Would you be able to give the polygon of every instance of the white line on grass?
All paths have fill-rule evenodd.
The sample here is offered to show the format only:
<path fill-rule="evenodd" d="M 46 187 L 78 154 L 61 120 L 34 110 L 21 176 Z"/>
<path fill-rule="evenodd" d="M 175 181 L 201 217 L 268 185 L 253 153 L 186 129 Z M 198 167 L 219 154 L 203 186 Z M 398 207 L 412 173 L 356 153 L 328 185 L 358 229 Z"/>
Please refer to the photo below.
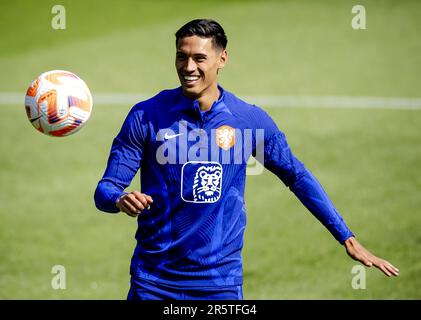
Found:
<path fill-rule="evenodd" d="M 386 97 L 375 97 L 353 96 L 251 96 L 243 98 L 245 101 L 263 106 L 272 107 L 309 107 L 316 108 L 320 107 L 333 108 L 368 108 L 391 109 L 421 109 L 421 98 L 408 98 Z"/>
<path fill-rule="evenodd" d="M 272 107 L 276 108 L 281 107 L 306 107 L 317 108 L 321 107 L 332 108 L 358 108 L 391 109 L 421 109 L 421 98 L 385 97 L 349 96 L 240 96 L 241 98 L 249 103 L 253 103 L 262 107 Z M 130 106 L 140 101 L 146 100 L 154 95 L 140 94 L 118 93 L 97 93 L 93 95 L 94 105 L 125 105 Z M 24 94 L 9 92 L 0 93 L 0 105 L 20 104 L 24 104 Z"/>

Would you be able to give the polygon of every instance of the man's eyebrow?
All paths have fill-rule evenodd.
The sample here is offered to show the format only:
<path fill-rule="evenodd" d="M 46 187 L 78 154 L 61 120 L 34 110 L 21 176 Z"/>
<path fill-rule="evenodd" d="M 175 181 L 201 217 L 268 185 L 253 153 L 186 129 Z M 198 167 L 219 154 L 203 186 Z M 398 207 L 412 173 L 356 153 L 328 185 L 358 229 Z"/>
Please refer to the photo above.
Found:
<path fill-rule="evenodd" d="M 193 56 L 198 57 L 198 56 L 203 57 L 207 57 L 207 54 L 205 53 L 196 53 L 194 54 L 193 55 Z M 185 52 L 181 51 L 177 51 L 176 54 L 179 55 L 188 55 Z"/>

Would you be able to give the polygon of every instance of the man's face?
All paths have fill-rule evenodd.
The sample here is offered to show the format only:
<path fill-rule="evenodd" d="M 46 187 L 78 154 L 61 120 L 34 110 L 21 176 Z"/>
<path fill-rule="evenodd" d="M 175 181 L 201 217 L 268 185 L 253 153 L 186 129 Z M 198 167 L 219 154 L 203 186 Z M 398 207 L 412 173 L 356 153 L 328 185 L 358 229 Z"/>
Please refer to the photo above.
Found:
<path fill-rule="evenodd" d="M 176 59 L 175 63 L 177 71 L 184 94 L 189 97 L 195 99 L 200 97 L 206 94 L 207 90 L 212 87 L 217 85 L 217 77 L 218 69 L 222 69 L 225 64 L 227 59 L 227 54 L 224 49 L 215 47 L 212 43 L 212 38 L 204 38 L 196 36 L 190 36 L 178 40 L 177 46 Z"/>

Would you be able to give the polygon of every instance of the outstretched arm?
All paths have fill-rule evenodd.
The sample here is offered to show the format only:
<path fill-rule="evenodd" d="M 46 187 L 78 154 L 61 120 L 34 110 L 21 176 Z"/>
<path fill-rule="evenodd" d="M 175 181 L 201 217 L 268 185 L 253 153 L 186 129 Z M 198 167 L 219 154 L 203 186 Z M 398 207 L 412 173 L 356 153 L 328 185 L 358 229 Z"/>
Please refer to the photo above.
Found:
<path fill-rule="evenodd" d="M 348 239 L 354 235 L 348 227 L 322 186 L 315 176 L 294 156 L 290 149 L 285 136 L 282 132 L 276 132 L 267 142 L 265 146 L 265 157 L 264 161 L 265 167 L 278 176 L 303 204 L 329 231 L 334 236 L 336 240 L 342 244 Z"/>
<path fill-rule="evenodd" d="M 353 259 L 360 262 L 368 267 L 374 266 L 381 270 L 385 275 L 390 276 L 399 276 L 399 269 L 394 266 L 389 262 L 385 260 L 374 255 L 360 244 L 355 237 L 352 236 L 345 241 L 344 244 L 347 254 Z"/>
<path fill-rule="evenodd" d="M 267 116 L 267 131 L 265 132 L 264 151 L 264 163 L 265 167 L 275 174 L 282 180 L 307 208 L 330 232 L 340 243 L 344 245 L 349 256 L 355 260 L 369 267 L 374 266 L 378 268 L 387 276 L 398 276 L 400 271 L 389 262 L 372 254 L 359 243 L 338 212 L 322 186 L 312 173 L 305 168 L 304 164 L 297 159 L 291 151 L 288 144 L 285 136 Z"/>

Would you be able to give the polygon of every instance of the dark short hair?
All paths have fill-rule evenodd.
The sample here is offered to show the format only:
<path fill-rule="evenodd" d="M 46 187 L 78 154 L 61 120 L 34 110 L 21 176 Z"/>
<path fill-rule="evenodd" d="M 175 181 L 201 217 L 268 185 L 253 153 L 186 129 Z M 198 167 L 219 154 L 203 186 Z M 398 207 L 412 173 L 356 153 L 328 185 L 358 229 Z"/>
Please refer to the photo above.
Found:
<path fill-rule="evenodd" d="M 212 42 L 214 46 L 220 48 L 225 49 L 227 45 L 227 38 L 224 30 L 221 25 L 217 22 L 211 19 L 196 19 L 187 23 L 183 26 L 175 33 L 176 39 L 176 45 L 178 44 L 178 40 L 187 37 L 195 35 L 200 37 L 207 38 L 212 38 Z"/>

